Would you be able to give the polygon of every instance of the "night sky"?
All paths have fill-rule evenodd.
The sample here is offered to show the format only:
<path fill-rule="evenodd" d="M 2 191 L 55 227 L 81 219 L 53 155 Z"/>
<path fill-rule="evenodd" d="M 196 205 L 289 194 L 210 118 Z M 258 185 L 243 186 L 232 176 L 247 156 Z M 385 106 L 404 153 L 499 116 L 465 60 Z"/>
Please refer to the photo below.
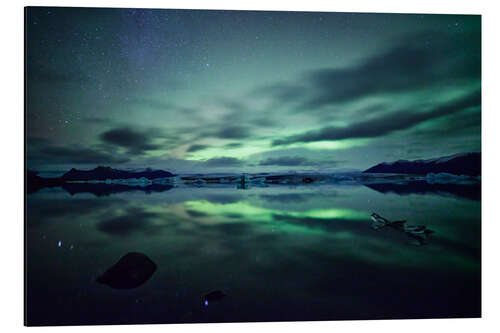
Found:
<path fill-rule="evenodd" d="M 99 165 L 127 168 L 153 167 L 180 173 L 194 172 L 320 170 L 364 169 L 383 161 L 428 158 L 469 151 L 481 151 L 481 17 L 471 15 L 413 15 L 334 13 L 54 8 L 27 8 L 26 22 L 27 72 L 27 168 L 43 171 L 67 170 L 72 167 L 89 169 Z"/>

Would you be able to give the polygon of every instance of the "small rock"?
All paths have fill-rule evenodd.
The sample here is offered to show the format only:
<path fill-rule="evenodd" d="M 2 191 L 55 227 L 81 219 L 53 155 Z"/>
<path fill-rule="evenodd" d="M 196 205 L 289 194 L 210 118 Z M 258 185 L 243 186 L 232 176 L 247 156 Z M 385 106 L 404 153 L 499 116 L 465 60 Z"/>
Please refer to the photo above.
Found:
<path fill-rule="evenodd" d="M 214 290 L 216 291 L 213 291 L 204 295 L 203 298 L 204 305 L 207 306 L 210 302 L 219 301 L 225 297 L 226 295 L 225 293 L 219 290 Z"/>
<path fill-rule="evenodd" d="M 107 285 L 112 288 L 117 289 L 130 289 L 138 287 L 147 281 L 153 274 L 157 268 L 156 264 L 144 254 L 140 253 L 131 252 L 122 257 L 117 263 L 112 266 L 95 280 L 99 283 Z"/>

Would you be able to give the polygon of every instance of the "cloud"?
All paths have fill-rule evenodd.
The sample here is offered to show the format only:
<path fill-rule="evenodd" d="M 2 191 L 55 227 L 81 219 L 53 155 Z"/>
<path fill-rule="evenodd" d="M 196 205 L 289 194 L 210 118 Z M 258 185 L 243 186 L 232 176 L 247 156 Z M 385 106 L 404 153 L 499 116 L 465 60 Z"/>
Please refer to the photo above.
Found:
<path fill-rule="evenodd" d="M 267 118 L 261 117 L 263 118 L 258 118 L 251 121 L 252 123 L 253 124 L 262 127 L 273 127 L 277 125 L 277 121 L 273 120 L 274 119 Z"/>
<path fill-rule="evenodd" d="M 330 105 L 353 101 L 368 96 L 413 91 L 435 86 L 451 88 L 472 80 L 479 81 L 481 77 L 481 38 L 480 27 L 476 26 L 460 33 L 430 31 L 408 36 L 397 43 L 395 47 L 370 57 L 353 66 L 344 68 L 325 68 L 307 72 L 300 78 L 302 85 L 285 82 L 267 86 L 256 89 L 254 93 L 261 96 L 270 96 L 278 103 L 284 103 L 297 102 L 296 110 L 303 111 L 308 111 Z"/>
<path fill-rule="evenodd" d="M 210 216 L 210 215 L 204 212 L 199 211 L 195 210 L 187 209 L 186 212 L 190 217 L 196 218 L 200 218 Z"/>
<path fill-rule="evenodd" d="M 370 138 L 382 136 L 398 130 L 402 130 L 410 128 L 422 122 L 458 112 L 467 108 L 481 105 L 481 92 L 477 91 L 464 97 L 437 107 L 428 111 L 404 110 L 388 114 L 372 119 L 355 123 L 344 127 L 330 126 L 314 131 L 310 131 L 303 134 L 295 135 L 273 141 L 272 145 L 275 146 L 289 144 L 299 142 L 307 142 L 331 140 L 338 140 L 354 138 Z"/>
<path fill-rule="evenodd" d="M 238 148 L 243 146 L 243 144 L 241 143 L 236 142 L 232 143 L 229 143 L 224 146 L 226 148 Z"/>
<path fill-rule="evenodd" d="M 249 128 L 244 126 L 235 125 L 231 125 L 222 128 L 214 133 L 213 135 L 216 137 L 223 139 L 241 139 L 249 137 L 251 134 Z"/>
<path fill-rule="evenodd" d="M 480 139 L 481 133 L 481 113 L 480 108 L 455 113 L 433 124 L 433 126 L 429 128 L 419 128 L 407 134 L 426 141 L 426 144 L 430 144 L 436 140 L 443 140 L 443 138 L 448 138 L 456 142 L 459 140 L 466 140 L 470 142 L 471 136 Z"/>
<path fill-rule="evenodd" d="M 307 159 L 303 157 L 296 156 L 294 157 L 274 157 L 276 158 L 271 157 L 264 160 L 260 161 L 259 165 L 264 166 L 269 166 L 273 165 L 280 166 L 293 166 L 306 165 L 310 165 L 310 163 Z"/>
<path fill-rule="evenodd" d="M 76 146 L 52 146 L 43 148 L 40 152 L 45 155 L 60 159 L 60 163 L 62 162 L 80 164 L 111 163 L 123 163 L 128 161 L 129 159 L 125 157 L 116 156 L 99 151 L 88 148 L 84 148 Z"/>
<path fill-rule="evenodd" d="M 272 116 L 268 113 L 264 116 L 257 116 L 262 113 L 262 110 L 258 110 L 249 107 L 245 104 L 240 101 L 240 99 L 236 100 L 233 100 L 226 98 L 220 100 L 219 104 L 224 108 L 231 111 L 230 113 L 225 115 L 224 120 L 225 124 L 235 124 L 244 123 L 251 126 L 266 127 L 272 127 L 276 125 L 276 122 L 269 117 Z"/>
<path fill-rule="evenodd" d="M 209 159 L 204 162 L 203 161 L 203 166 L 210 167 L 231 167 L 240 166 L 244 164 L 243 161 L 240 160 L 236 158 L 230 157 L 217 157 L 215 158 Z"/>
<path fill-rule="evenodd" d="M 77 145 L 55 145 L 46 139 L 40 138 L 28 138 L 27 145 L 28 164 L 35 166 L 41 164 L 60 164 L 64 165 L 85 164 L 118 164 L 128 162 L 129 158 L 125 156 L 107 151 L 98 146 L 84 147 Z"/>
<path fill-rule="evenodd" d="M 133 155 L 140 155 L 145 153 L 146 151 L 158 149 L 160 145 L 153 144 L 152 140 L 159 136 L 154 131 L 146 132 L 140 132 L 127 127 L 123 127 L 119 128 L 115 128 L 105 132 L 100 135 L 100 139 L 105 142 L 109 144 L 115 145 L 120 147 L 128 149 L 128 152 Z"/>
<path fill-rule="evenodd" d="M 208 145 L 196 144 L 192 144 L 187 150 L 187 152 L 194 152 L 198 151 L 203 150 L 209 147 Z"/>
<path fill-rule="evenodd" d="M 249 111 L 248 107 L 244 104 L 238 101 L 225 98 L 221 99 L 220 100 L 220 105 L 229 110 L 232 111 L 232 115 L 236 115 L 235 116 L 249 113 Z"/>

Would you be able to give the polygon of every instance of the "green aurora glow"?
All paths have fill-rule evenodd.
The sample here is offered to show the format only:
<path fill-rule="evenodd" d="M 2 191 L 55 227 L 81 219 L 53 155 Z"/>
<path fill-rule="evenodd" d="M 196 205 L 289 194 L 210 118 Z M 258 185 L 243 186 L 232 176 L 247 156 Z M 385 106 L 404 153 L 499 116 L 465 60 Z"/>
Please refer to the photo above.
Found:
<path fill-rule="evenodd" d="M 386 160 L 427 158 L 467 151 L 481 151 L 481 98 L 464 101 L 481 92 L 481 17 L 468 15 L 410 15 L 386 14 L 158 10 L 62 8 L 37 7 L 27 9 L 27 167 L 39 170 L 65 170 L 71 167 L 90 168 L 101 164 L 124 168 L 153 167 L 177 172 L 264 171 L 362 169 Z"/>

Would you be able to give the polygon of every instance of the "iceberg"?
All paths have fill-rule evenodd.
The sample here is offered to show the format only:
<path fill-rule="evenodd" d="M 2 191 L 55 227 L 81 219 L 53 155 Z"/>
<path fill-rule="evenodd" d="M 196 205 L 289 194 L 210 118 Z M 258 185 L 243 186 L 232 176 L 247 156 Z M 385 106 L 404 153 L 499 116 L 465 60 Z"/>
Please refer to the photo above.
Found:
<path fill-rule="evenodd" d="M 426 176 L 426 181 L 431 184 L 438 183 L 438 184 L 455 183 L 461 183 L 465 181 L 473 181 L 474 179 L 473 177 L 466 175 L 456 175 L 444 172 L 440 172 L 442 173 L 428 173 Z"/>
<path fill-rule="evenodd" d="M 385 227 L 390 227 L 394 229 L 405 233 L 407 236 L 416 240 L 420 246 L 425 244 L 427 239 L 430 234 L 435 232 L 423 225 L 408 225 L 406 220 L 392 221 L 392 222 L 384 218 L 376 213 L 372 213 L 371 218 L 372 222 L 371 226 L 373 230 L 378 230 Z"/>

